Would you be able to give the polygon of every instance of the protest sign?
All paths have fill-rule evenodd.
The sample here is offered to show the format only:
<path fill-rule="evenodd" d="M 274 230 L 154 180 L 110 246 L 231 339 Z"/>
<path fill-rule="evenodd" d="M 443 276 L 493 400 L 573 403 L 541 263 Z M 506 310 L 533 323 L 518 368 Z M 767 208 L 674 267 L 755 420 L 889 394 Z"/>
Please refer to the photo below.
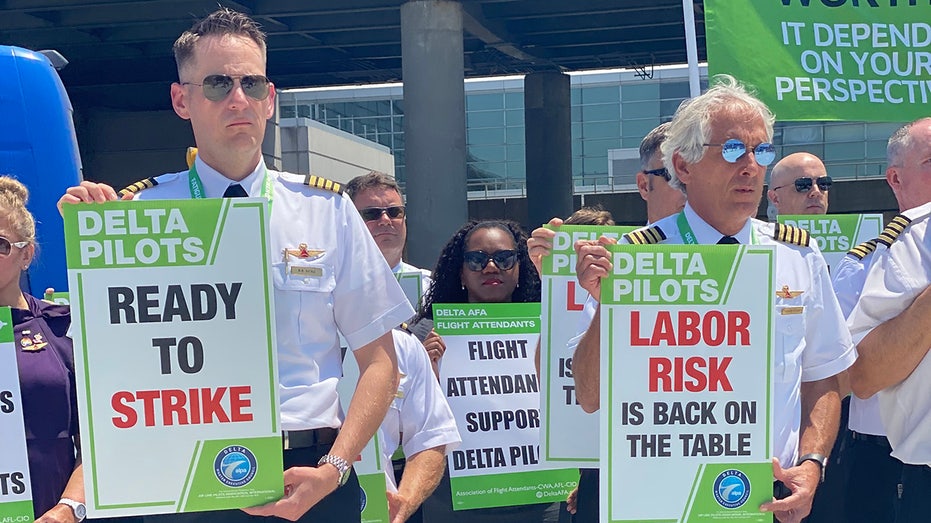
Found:
<path fill-rule="evenodd" d="M 760 97 L 781 120 L 910 121 L 923 112 L 931 97 L 931 54 L 927 50 L 931 42 L 931 4 L 918 2 L 835 0 L 704 0 L 708 75 L 727 73 L 755 86 Z"/>
<path fill-rule="evenodd" d="M 352 465 L 358 477 L 361 490 L 360 494 L 361 504 L 361 523 L 389 523 L 388 505 L 386 495 L 386 477 L 385 464 L 381 455 L 381 444 L 378 431 L 369 441 L 356 460 Z M 343 411 L 348 412 L 350 403 L 358 382 L 360 375 L 358 364 L 348 347 L 343 362 L 343 376 L 338 385 L 337 389 Z M 386 472 L 393 474 L 393 469 Z M 343 340 L 343 346 L 347 346 Z"/>
<path fill-rule="evenodd" d="M 243 198 L 109 203 L 65 206 L 64 211 L 86 499 L 89 517 L 102 517 L 239 508 L 277 500 L 283 493 L 274 302 L 269 260 L 267 200 Z"/>
<path fill-rule="evenodd" d="M 485 304 L 433 304 L 435 330 L 444 338 L 447 348 L 442 361 L 440 381 L 455 417 L 463 440 L 461 446 L 449 454 L 448 459 L 454 510 L 531 504 L 564 500 L 578 482 L 578 471 L 574 469 L 553 469 L 541 463 L 539 447 L 540 407 L 539 387 L 533 361 L 540 330 L 540 305 L 536 303 L 489 303 Z"/>
<path fill-rule="evenodd" d="M 540 369 L 540 394 L 542 399 L 541 420 L 541 448 L 544 460 L 566 466 L 589 467 L 598 465 L 598 436 L 599 422 L 597 414 L 586 414 L 577 403 L 572 372 L 572 356 L 566 344 L 582 327 L 580 323 L 588 293 L 578 284 L 575 271 L 576 257 L 573 245 L 577 240 L 596 239 L 603 235 L 615 239 L 636 227 L 580 225 L 563 225 L 555 229 L 552 254 L 543 258 L 542 285 L 542 323 Z"/>
<path fill-rule="evenodd" d="M 775 252 L 771 246 L 746 246 L 610 245 L 614 272 L 601 281 L 601 504 L 602 521 L 757 522 L 771 521 L 772 515 L 758 512 L 759 504 L 772 499 L 771 439 L 773 320 L 772 303 L 773 290 L 772 277 Z"/>
<path fill-rule="evenodd" d="M 0 453 L 0 521 L 15 523 L 32 523 L 34 516 L 24 422 L 23 418 L 21 389 L 19 383 L 17 357 L 10 307 L 0 307 L 0 439 L 3 449 Z"/>
<path fill-rule="evenodd" d="M 850 249 L 864 242 L 878 237 L 883 229 L 883 214 L 842 214 L 830 215 L 781 215 L 777 217 L 778 222 L 803 229 L 809 232 L 821 251 L 829 268 L 835 267 Z"/>

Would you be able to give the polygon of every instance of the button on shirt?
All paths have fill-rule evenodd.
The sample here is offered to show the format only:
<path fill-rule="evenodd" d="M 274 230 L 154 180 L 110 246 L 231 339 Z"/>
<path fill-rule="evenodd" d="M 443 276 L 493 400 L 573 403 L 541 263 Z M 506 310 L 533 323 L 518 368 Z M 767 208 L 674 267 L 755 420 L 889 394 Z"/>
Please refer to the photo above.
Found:
<path fill-rule="evenodd" d="M 856 353 L 844 324 L 844 318 L 832 289 L 825 261 L 816 246 L 806 247 L 779 242 L 773 238 L 775 225 L 749 218 L 743 228 L 733 236 L 742 244 L 775 245 L 776 259 L 773 276 L 775 288 L 780 289 L 786 284 L 793 291 L 804 291 L 793 298 L 773 296 L 775 315 L 775 343 L 772 366 L 774 372 L 773 453 L 784 466 L 791 466 L 797 461 L 801 412 L 800 383 L 822 380 L 835 375 L 850 367 L 856 359 Z M 687 203 L 684 212 L 698 244 L 715 244 L 723 235 L 698 216 Z M 676 222 L 679 215 L 675 214 L 655 222 L 667 236 L 663 244 L 685 244 Z M 780 314 L 781 309 L 802 307 L 802 314 Z M 569 342 L 571 351 L 577 347 L 583 331 Z M 593 313 L 594 309 L 586 306 L 585 310 Z"/>
<path fill-rule="evenodd" d="M 303 185 L 304 176 L 268 170 L 268 176 L 272 177 L 272 199 L 270 222 L 270 257 L 274 288 L 279 369 L 279 393 L 282 430 L 297 430 L 340 426 L 342 417 L 339 407 L 336 385 L 342 373 L 338 333 L 342 333 L 353 351 L 373 341 L 412 316 L 414 312 L 349 197 Z M 189 199 L 188 171 L 158 176 L 158 185 L 137 194 L 136 199 Z M 207 197 L 220 197 L 231 182 L 197 157 L 196 168 Z M 251 174 L 239 182 L 251 196 L 260 196 L 265 179 L 265 167 L 260 161 Z M 287 263 L 283 258 L 284 249 L 297 249 L 302 243 L 321 254 L 305 259 L 291 257 Z M 288 263 L 314 269 L 319 276 L 307 278 L 292 276 Z"/>
<path fill-rule="evenodd" d="M 909 211 L 914 220 L 885 251 L 875 253 L 875 260 L 867 276 L 860 298 L 849 319 L 850 333 L 857 344 L 877 326 L 899 315 L 931 284 L 931 247 L 928 243 L 928 225 L 931 213 L 931 202 Z M 912 373 L 903 381 L 879 392 L 880 408 L 883 423 L 893 450 L 892 455 L 907 464 L 931 465 L 931 408 L 931 358 L 927 353 Z"/>

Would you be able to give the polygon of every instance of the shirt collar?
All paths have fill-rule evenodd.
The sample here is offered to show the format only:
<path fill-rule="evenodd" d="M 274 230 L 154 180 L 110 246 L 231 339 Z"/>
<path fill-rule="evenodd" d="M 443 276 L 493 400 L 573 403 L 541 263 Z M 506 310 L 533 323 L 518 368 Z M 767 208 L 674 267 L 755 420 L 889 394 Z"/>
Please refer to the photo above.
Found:
<path fill-rule="evenodd" d="M 222 197 L 228 186 L 234 183 L 238 183 L 243 187 L 250 196 L 261 194 L 261 188 L 260 186 L 264 179 L 263 173 L 265 168 L 263 160 L 260 158 L 254 170 L 245 178 L 238 182 L 231 180 L 201 160 L 199 154 L 195 160 L 196 171 L 202 182 L 204 189 L 205 196 L 209 198 L 217 198 Z"/>
<path fill-rule="evenodd" d="M 684 211 L 687 220 L 695 235 L 696 240 L 698 244 L 716 244 L 724 234 L 718 231 L 703 219 L 686 203 Z M 732 236 L 736 238 L 741 244 L 747 245 L 751 243 L 751 225 L 752 221 L 749 217 L 740 231 Z"/>

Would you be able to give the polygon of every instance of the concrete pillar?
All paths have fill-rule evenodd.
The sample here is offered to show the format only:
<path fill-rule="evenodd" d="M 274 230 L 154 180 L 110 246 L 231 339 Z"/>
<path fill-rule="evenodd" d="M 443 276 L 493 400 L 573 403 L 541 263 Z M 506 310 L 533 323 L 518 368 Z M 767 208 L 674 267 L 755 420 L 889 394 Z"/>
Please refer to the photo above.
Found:
<path fill-rule="evenodd" d="M 524 81 L 525 129 L 525 158 L 529 225 L 533 228 L 555 216 L 565 218 L 574 211 L 572 198 L 573 194 L 571 163 L 571 119 L 570 76 L 557 72 L 540 72 L 526 75 Z"/>
<path fill-rule="evenodd" d="M 468 218 L 466 179 L 465 100 L 464 88 L 462 15 L 460 3 L 456 1 L 434 0 L 414 0 L 401 6 L 401 26 L 406 185 L 408 213 L 408 262 L 421 267 L 433 268 L 445 242 Z"/>

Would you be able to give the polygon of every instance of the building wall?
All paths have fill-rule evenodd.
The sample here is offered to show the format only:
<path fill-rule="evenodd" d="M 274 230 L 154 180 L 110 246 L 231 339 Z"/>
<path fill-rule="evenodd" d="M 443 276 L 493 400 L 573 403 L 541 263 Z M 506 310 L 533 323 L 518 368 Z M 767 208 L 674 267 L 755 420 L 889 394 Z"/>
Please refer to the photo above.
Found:
<path fill-rule="evenodd" d="M 674 66 L 639 72 L 626 70 L 571 73 L 572 173 L 577 194 L 628 192 L 634 190 L 628 174 L 609 170 L 609 151 L 619 151 L 622 156 L 634 154 L 643 136 L 659 123 L 670 120 L 679 105 L 689 94 L 686 66 Z M 519 197 L 525 194 L 523 80 L 520 76 L 466 81 L 468 183 L 470 199 Z M 394 152 L 397 178 L 404 184 L 403 92 L 400 83 L 390 85 L 282 91 L 280 98 L 282 116 L 298 115 L 316 120 L 385 145 Z M 774 139 L 778 157 L 801 151 L 811 152 L 824 159 L 830 175 L 836 179 L 877 179 L 884 175 L 886 139 L 902 123 L 824 122 L 777 122 Z"/>
<path fill-rule="evenodd" d="M 318 122 L 304 118 L 283 118 L 281 122 L 281 147 L 284 170 L 301 174 L 315 174 L 344 183 L 354 177 L 376 170 L 395 176 L 395 162 L 388 148 Z"/>

